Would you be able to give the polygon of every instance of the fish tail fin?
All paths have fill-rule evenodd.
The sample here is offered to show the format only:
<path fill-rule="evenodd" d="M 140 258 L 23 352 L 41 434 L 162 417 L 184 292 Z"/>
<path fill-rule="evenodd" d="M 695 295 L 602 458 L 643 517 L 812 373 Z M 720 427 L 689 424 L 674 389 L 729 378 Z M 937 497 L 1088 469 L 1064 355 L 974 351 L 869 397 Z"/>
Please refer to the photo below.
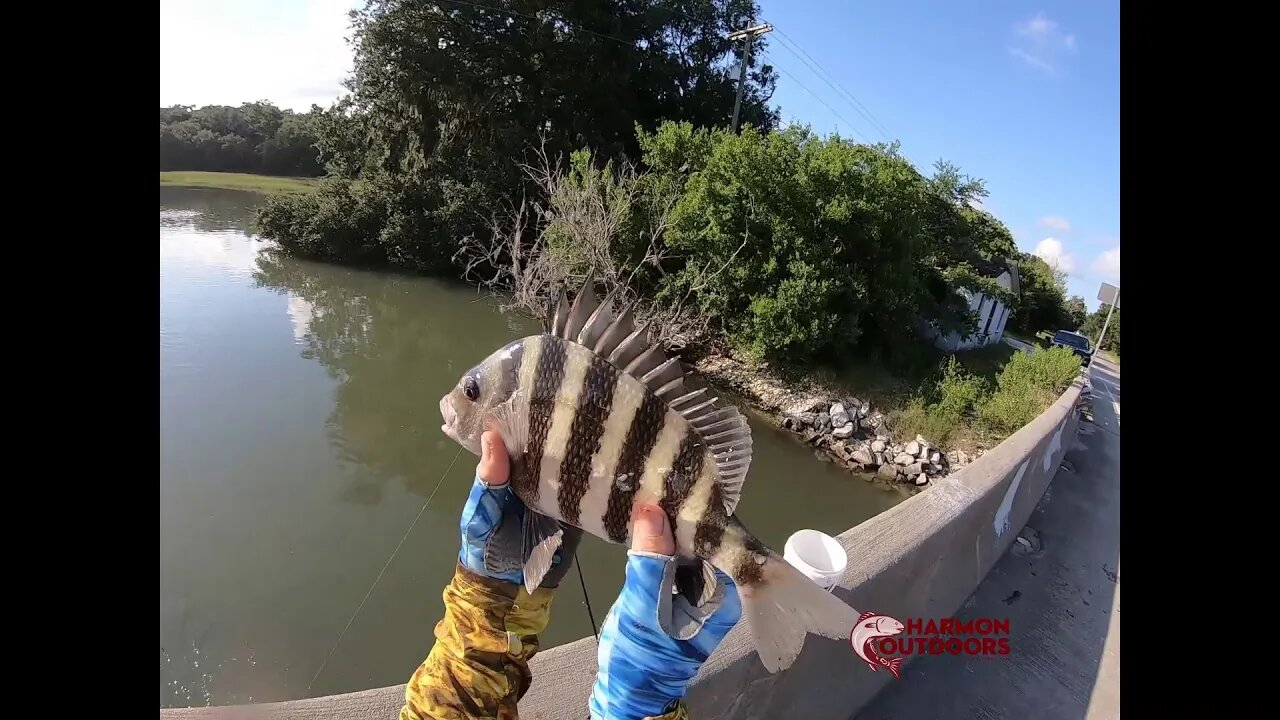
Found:
<path fill-rule="evenodd" d="M 848 641 L 859 616 L 858 612 L 838 597 L 815 583 L 776 553 L 770 551 L 761 567 L 761 579 L 757 582 L 740 584 L 744 614 L 747 618 L 753 634 L 760 659 L 767 670 L 772 673 L 790 667 L 802 649 L 806 633 L 810 632 L 830 638 Z"/>
<path fill-rule="evenodd" d="M 887 667 L 896 680 L 900 678 L 900 668 L 903 661 L 903 657 L 895 657 L 887 661 Z"/>

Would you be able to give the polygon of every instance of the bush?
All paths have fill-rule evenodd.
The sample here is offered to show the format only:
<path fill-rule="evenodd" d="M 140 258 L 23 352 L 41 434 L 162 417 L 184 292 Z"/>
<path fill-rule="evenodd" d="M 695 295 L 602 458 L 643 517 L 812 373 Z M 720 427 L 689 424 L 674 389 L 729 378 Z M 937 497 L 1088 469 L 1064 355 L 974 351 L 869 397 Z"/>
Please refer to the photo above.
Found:
<path fill-rule="evenodd" d="M 410 181 L 407 176 L 372 172 L 358 182 L 327 177 L 313 194 L 273 197 L 257 211 L 257 228 L 262 237 L 276 241 L 287 254 L 311 259 L 391 267 L 427 273 L 455 273 L 456 238 L 481 229 L 483 216 L 473 210 L 489 202 L 475 187 L 450 180 Z"/>
<path fill-rule="evenodd" d="M 968 419 L 972 418 L 982 403 L 986 392 L 986 384 L 981 377 L 969 374 L 953 355 L 949 357 L 934 376 L 926 382 L 921 393 L 905 407 L 891 415 L 890 423 L 898 436 L 911 437 L 918 433 L 936 445 L 945 445 L 952 433 Z"/>
<path fill-rule="evenodd" d="M 894 437 L 907 438 L 914 438 L 917 433 L 939 445 L 944 445 L 956 426 L 950 419 L 932 413 L 921 398 L 915 398 L 904 407 L 891 413 L 888 422 Z"/>
<path fill-rule="evenodd" d="M 664 242 L 684 264 L 665 277 L 663 290 L 674 295 L 690 292 L 704 314 L 719 318 L 730 342 L 760 358 L 801 365 L 868 346 L 884 348 L 914 337 L 918 318 L 951 307 L 933 296 L 954 296 L 947 283 L 935 284 L 938 267 L 952 264 L 960 246 L 970 255 L 979 254 L 1008 234 L 996 222 L 982 228 L 982 237 L 959 244 L 935 238 L 927 221 L 940 214 L 951 216 L 951 225 L 977 235 L 976 224 L 989 218 L 965 215 L 960 202 L 938 200 L 936 187 L 891 147 L 859 145 L 838 136 L 820 137 L 804 127 L 765 133 L 749 126 L 739 134 L 723 129 L 696 129 L 688 123 L 665 123 L 652 133 L 640 132 L 638 138 L 650 173 L 680 189 Z M 707 278 L 702 271 L 726 264 L 723 271 Z M 925 208 L 938 210 L 926 219 Z"/>
<path fill-rule="evenodd" d="M 257 229 L 263 237 L 276 240 L 287 253 L 301 257 L 330 261 L 340 260 L 357 263 L 385 262 L 385 252 L 377 245 L 378 229 L 386 214 L 369 193 L 357 191 L 350 182 L 331 179 L 322 183 L 314 193 L 272 197 L 257 212 Z"/>
<path fill-rule="evenodd" d="M 997 389 L 978 411 L 980 419 L 993 430 L 1007 434 L 1015 431 L 1028 423 L 1046 409 L 1080 373 L 1080 362 L 1073 352 L 1065 348 L 1055 348 L 1030 354 L 1019 352 L 1007 364 L 997 380 Z"/>

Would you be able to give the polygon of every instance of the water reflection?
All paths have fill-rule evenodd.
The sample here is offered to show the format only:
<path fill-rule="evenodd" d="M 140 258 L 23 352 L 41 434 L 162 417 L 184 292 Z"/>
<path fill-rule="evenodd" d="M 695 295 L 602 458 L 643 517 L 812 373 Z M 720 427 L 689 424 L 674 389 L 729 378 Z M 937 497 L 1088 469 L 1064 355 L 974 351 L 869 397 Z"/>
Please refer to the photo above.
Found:
<path fill-rule="evenodd" d="M 327 425 L 330 440 L 342 459 L 371 471 L 372 477 L 360 477 L 344 495 L 349 501 L 372 505 L 381 501 L 380 484 L 395 481 L 420 496 L 431 492 L 433 478 L 421 478 L 421 471 L 440 457 L 438 401 L 468 365 L 515 336 L 536 331 L 536 326 L 517 317 L 505 317 L 500 324 L 492 321 L 496 311 L 491 303 L 479 299 L 471 308 L 457 299 L 463 288 L 434 281 L 338 268 L 293 260 L 268 248 L 259 253 L 253 278 L 257 285 L 288 296 L 288 312 L 306 358 L 316 361 L 339 383 Z"/>

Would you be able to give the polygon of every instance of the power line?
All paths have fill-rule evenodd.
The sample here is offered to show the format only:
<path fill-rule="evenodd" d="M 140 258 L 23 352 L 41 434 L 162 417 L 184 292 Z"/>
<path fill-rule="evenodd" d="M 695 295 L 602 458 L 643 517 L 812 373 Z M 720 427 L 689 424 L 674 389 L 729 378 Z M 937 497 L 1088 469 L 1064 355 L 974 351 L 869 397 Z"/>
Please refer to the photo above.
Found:
<path fill-rule="evenodd" d="M 830 86 L 838 92 L 842 92 L 852 102 L 851 106 L 869 122 L 879 132 L 887 139 L 892 139 L 892 134 L 851 91 L 846 88 L 828 71 L 806 52 L 802 46 L 779 29 L 778 33 L 781 38 L 787 42 L 782 45 L 804 62 Z M 793 45 L 803 56 L 796 54 L 787 44 Z M 822 75 L 830 76 L 835 83 L 835 86 Z"/>
<path fill-rule="evenodd" d="M 870 141 L 860 130 L 845 118 L 833 107 L 829 104 L 819 95 L 800 82 L 795 76 L 775 64 L 773 68 L 787 76 L 797 85 L 811 95 L 832 112 L 836 117 L 842 121 L 856 134 L 869 144 Z M 768 52 L 761 54 L 765 57 L 768 57 Z"/>

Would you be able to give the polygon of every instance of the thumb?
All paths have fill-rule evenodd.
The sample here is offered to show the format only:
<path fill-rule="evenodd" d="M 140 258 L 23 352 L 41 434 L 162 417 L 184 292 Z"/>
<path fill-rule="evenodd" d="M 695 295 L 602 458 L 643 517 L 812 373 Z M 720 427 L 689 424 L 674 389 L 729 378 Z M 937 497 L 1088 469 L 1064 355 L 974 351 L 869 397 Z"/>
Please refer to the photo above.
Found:
<path fill-rule="evenodd" d="M 488 486 L 497 487 L 507 484 L 509 477 L 509 471 L 510 459 L 500 434 L 494 431 L 485 431 L 481 438 L 481 458 L 477 466 L 477 474 Z"/>
<path fill-rule="evenodd" d="M 631 550 L 649 552 L 669 556 L 674 554 L 674 541 L 666 513 L 657 505 L 639 504 L 633 507 L 631 537 Z"/>

